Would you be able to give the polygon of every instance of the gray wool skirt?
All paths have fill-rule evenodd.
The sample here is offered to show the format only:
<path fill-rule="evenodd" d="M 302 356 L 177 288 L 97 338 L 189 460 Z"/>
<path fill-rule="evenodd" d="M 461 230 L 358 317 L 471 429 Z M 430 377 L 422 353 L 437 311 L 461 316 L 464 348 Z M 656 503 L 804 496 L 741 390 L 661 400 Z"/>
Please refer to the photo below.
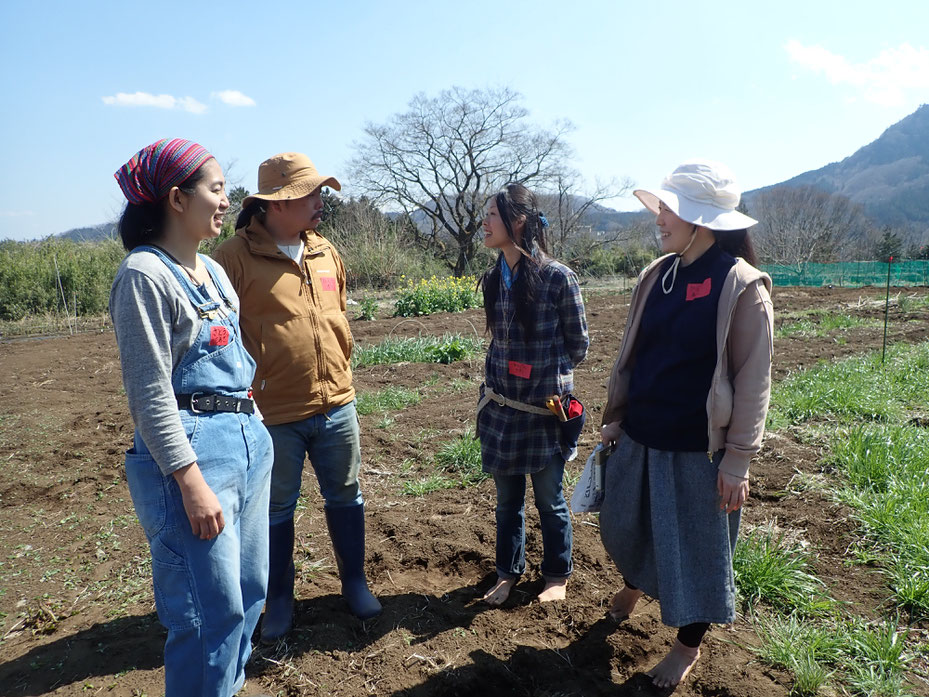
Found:
<path fill-rule="evenodd" d="M 607 464 L 605 474 L 605 494 L 600 515 L 601 537 L 606 550 L 627 582 L 659 601 L 663 623 L 676 628 L 699 622 L 725 624 L 735 620 L 735 587 L 732 560 L 739 529 L 741 510 L 727 514 L 721 510 L 717 487 L 717 469 L 722 451 L 711 462 L 706 453 L 661 451 L 645 447 L 624 435 Z"/>

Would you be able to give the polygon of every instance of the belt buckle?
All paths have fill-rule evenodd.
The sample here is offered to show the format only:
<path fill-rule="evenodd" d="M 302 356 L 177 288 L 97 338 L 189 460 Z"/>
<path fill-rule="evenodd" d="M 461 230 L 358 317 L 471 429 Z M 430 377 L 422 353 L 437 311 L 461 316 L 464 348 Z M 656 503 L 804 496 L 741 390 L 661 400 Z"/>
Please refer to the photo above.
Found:
<path fill-rule="evenodd" d="M 195 404 L 196 399 L 205 393 L 200 392 L 196 392 L 191 394 L 190 403 L 190 407 L 191 411 L 195 414 L 200 414 L 204 412 L 197 408 Z"/>

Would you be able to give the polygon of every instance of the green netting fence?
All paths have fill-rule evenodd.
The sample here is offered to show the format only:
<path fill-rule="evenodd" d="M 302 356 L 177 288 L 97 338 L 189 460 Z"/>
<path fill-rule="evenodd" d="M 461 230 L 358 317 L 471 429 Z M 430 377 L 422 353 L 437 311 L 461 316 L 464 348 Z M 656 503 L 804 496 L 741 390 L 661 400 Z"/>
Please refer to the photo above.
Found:
<path fill-rule="evenodd" d="M 788 266 L 784 265 L 763 265 L 762 269 L 770 275 L 775 286 L 836 286 L 841 287 L 882 286 L 887 283 L 888 263 L 873 261 L 856 261 L 837 263 L 812 263 Z M 929 286 L 929 260 L 910 260 L 901 262 L 894 261 L 890 266 L 890 283 L 894 286 Z"/>

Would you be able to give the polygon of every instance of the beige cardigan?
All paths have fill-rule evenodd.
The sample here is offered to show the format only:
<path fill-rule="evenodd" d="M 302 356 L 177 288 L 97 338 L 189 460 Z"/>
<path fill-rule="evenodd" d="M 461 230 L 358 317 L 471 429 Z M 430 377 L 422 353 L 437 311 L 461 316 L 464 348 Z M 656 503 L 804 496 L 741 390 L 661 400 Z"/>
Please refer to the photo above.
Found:
<path fill-rule="evenodd" d="M 747 477 L 751 458 L 760 450 L 770 395 L 770 372 L 773 353 L 773 309 L 770 296 L 771 278 L 738 257 L 724 283 L 719 300 L 717 314 L 717 362 L 707 400 L 709 453 L 725 448 L 719 470 L 741 477 Z M 646 301 L 659 275 L 659 268 L 668 255 L 653 261 L 639 276 L 631 297 L 629 313 L 619 354 L 611 374 L 602 424 L 623 421 L 627 404 L 629 383 L 635 355 L 634 347 Z"/>

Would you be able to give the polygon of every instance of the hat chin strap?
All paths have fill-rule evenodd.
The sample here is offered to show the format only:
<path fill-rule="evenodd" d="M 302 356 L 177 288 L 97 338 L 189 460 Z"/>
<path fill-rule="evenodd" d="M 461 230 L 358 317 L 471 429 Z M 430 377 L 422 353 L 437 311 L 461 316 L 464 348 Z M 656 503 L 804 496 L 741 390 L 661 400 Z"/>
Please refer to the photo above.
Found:
<path fill-rule="evenodd" d="M 662 278 L 661 282 L 663 293 L 667 295 L 672 291 L 675 283 L 679 265 L 683 256 L 690 248 L 696 239 L 697 225 L 693 224 L 690 240 L 686 246 L 676 257 L 672 263 L 671 267 L 666 271 Z M 669 275 L 671 276 L 670 285 L 666 284 Z"/>

